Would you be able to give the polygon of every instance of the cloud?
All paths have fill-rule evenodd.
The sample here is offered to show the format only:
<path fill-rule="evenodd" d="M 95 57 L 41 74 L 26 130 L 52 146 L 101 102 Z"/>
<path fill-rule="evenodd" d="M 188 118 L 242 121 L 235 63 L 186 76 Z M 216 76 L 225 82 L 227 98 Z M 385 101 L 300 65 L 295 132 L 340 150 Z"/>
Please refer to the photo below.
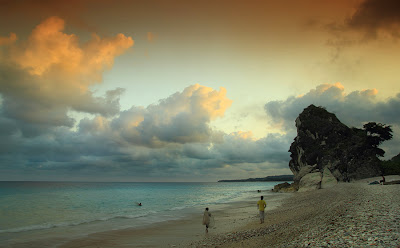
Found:
<path fill-rule="evenodd" d="M 178 143 L 180 144 L 198 142 L 207 142 L 211 139 L 212 131 L 209 126 L 209 122 L 214 119 L 223 116 L 225 111 L 233 102 L 226 97 L 226 91 L 223 87 L 219 91 L 197 84 L 185 88 L 182 92 L 178 92 L 167 98 L 159 101 L 158 104 L 151 105 L 145 108 L 133 106 L 131 109 L 121 112 L 119 117 L 115 118 L 108 123 L 110 130 L 113 130 L 113 135 L 120 137 L 121 142 L 142 146 L 155 147 L 161 147 L 173 143 Z M 99 126 L 94 124 L 88 124 L 89 120 L 86 120 L 79 125 L 81 130 L 91 131 L 87 126 Z M 97 123 L 97 119 L 92 120 Z"/>
<path fill-rule="evenodd" d="M 65 21 L 57 17 L 50 17 L 37 26 L 32 32 L 25 44 L 14 48 L 11 52 L 11 59 L 22 68 L 28 70 L 31 75 L 50 75 L 54 73 L 63 73 L 77 77 L 83 74 L 86 76 L 85 81 L 76 82 L 77 86 L 84 90 L 86 86 L 101 80 L 101 74 L 104 69 L 110 69 L 113 64 L 114 57 L 118 56 L 135 43 L 131 38 L 119 33 L 116 37 L 108 38 L 101 38 L 95 34 L 92 35 L 92 39 L 80 47 L 77 36 L 73 34 L 67 34 L 63 32 L 65 25 Z"/>
<path fill-rule="evenodd" d="M 290 144 L 286 136 L 277 134 L 270 134 L 266 137 L 257 140 L 253 138 L 251 132 L 244 132 L 240 131 L 229 134 L 222 134 L 216 142 L 185 144 L 183 148 L 183 155 L 188 158 L 195 159 L 203 162 L 207 160 L 212 161 L 212 165 L 207 166 L 216 168 L 228 165 L 232 165 L 236 166 L 242 164 L 257 164 L 266 162 L 273 163 L 277 163 L 286 166 L 289 159 L 289 154 L 287 150 Z"/>
<path fill-rule="evenodd" d="M 256 140 L 252 138 L 251 133 L 236 132 L 224 136 L 224 142 L 215 145 L 214 148 L 219 155 L 215 157 L 220 157 L 225 164 L 252 163 L 261 163 L 265 162 L 282 164 L 286 166 L 289 159 L 289 154 L 287 151 L 290 143 L 285 135 L 271 134 L 261 139 Z"/>
<path fill-rule="evenodd" d="M 98 115 L 92 118 L 85 118 L 81 120 L 76 130 L 65 127 L 56 127 L 31 137 L 22 135 L 15 124 L 16 120 L 0 115 L 0 123 L 3 127 L 0 132 L 1 142 L 0 170 L 4 173 L 32 179 L 34 177 L 61 179 L 61 175 L 76 179 L 97 180 L 139 180 L 144 177 L 148 180 L 194 180 L 211 180 L 262 176 L 268 173 L 289 173 L 288 166 L 289 157 L 288 148 L 296 134 L 294 120 L 302 110 L 310 104 L 325 106 L 327 110 L 335 113 L 345 124 L 359 127 L 366 121 L 377 121 L 392 125 L 397 133 L 399 129 L 400 94 L 385 101 L 377 100 L 378 92 L 374 89 L 355 91 L 346 94 L 343 84 L 321 84 L 304 95 L 289 97 L 285 100 L 269 102 L 265 105 L 265 110 L 272 122 L 282 124 L 286 134 L 270 134 L 260 139 L 255 139 L 250 131 L 241 131 L 228 134 L 210 128 L 210 120 L 222 117 L 232 101 L 226 98 L 226 89 L 217 90 L 196 84 L 188 87 L 152 105 L 145 107 L 133 106 L 115 116 Z M 110 92 L 110 97 L 120 93 Z M 399 144 L 398 140 L 394 140 L 391 144 Z M 36 126 L 26 124 L 28 129 Z M 397 151 L 388 149 L 395 155 Z"/>
<path fill-rule="evenodd" d="M 13 43 L 17 40 L 17 37 L 15 33 L 10 33 L 10 36 L 8 37 L 0 37 L 0 46 L 7 45 L 9 45 Z"/>
<path fill-rule="evenodd" d="M 218 90 L 196 84 L 159 101 L 158 103 L 144 107 L 133 106 L 115 116 L 98 115 L 92 118 L 85 118 L 80 121 L 77 129 L 59 126 L 31 135 L 23 135 L 19 130 L 22 124 L 15 125 L 19 121 L 8 116 L 0 115 L 0 123 L 3 127 L 0 132 L 1 139 L 0 144 L 0 171 L 5 175 L 12 175 L 19 180 L 41 180 L 45 179 L 62 180 L 65 176 L 78 180 L 140 180 L 144 177 L 148 180 L 209 180 L 215 180 L 223 178 L 238 178 L 244 173 L 255 176 L 259 175 L 265 169 L 288 170 L 287 163 L 289 159 L 287 148 L 291 139 L 281 135 L 272 135 L 260 140 L 254 139 L 251 132 L 239 132 L 228 134 L 209 128 L 210 121 L 222 117 L 232 103 L 226 96 L 226 91 L 223 87 Z M 37 124 L 33 121 L 25 123 L 25 129 L 34 132 Z M 110 96 L 118 96 L 119 92 L 110 92 Z"/>
<path fill-rule="evenodd" d="M 400 38 L 400 13 L 399 15 L 400 2 L 396 0 L 363 0 L 356 6 L 352 14 L 342 20 L 321 24 L 321 27 L 331 35 L 327 40 L 326 45 L 332 48 L 331 61 L 341 66 L 345 63 L 349 63 L 349 59 L 352 60 L 359 66 L 359 57 L 362 57 L 366 54 L 374 54 L 375 47 L 365 47 L 366 45 L 373 46 L 378 44 L 379 48 L 390 46 L 396 46 L 397 39 Z M 342 57 L 347 54 L 350 54 L 350 57 Z M 354 48 L 350 50 L 346 48 Z M 374 41 L 379 43 L 372 43 Z"/>
<path fill-rule="evenodd" d="M 390 34 L 394 37 L 399 38 L 400 36 L 399 28 L 400 26 L 400 2 L 396 0 L 364 0 L 360 5 L 356 11 L 346 22 L 347 28 L 364 32 L 365 38 L 370 39 L 374 39 L 378 37 L 378 33 L 382 31 Z"/>
<path fill-rule="evenodd" d="M 340 82 L 333 84 L 324 84 L 320 85 L 301 96 L 292 96 L 283 101 L 272 101 L 267 103 L 264 108 L 266 112 L 270 117 L 272 122 L 276 123 L 282 122 L 286 123 L 286 128 L 290 128 L 295 119 L 302 110 L 311 104 L 326 107 L 328 111 L 336 113 L 339 119 L 349 125 L 354 125 L 358 126 L 365 122 L 372 121 L 387 122 L 387 124 L 398 125 L 400 121 L 398 108 L 400 101 L 400 94 L 390 98 L 385 101 L 377 101 L 378 90 L 374 89 L 363 90 L 346 93 L 344 87 Z"/>
<path fill-rule="evenodd" d="M 155 42 L 156 38 L 157 40 L 157 35 L 152 32 L 147 32 L 147 41 L 150 43 Z"/>
<path fill-rule="evenodd" d="M 355 91 L 346 94 L 344 85 L 338 83 L 320 85 L 303 95 L 267 103 L 265 107 L 269 117 L 275 117 L 272 121 L 284 123 L 286 134 L 270 134 L 260 139 L 255 139 L 250 131 L 241 131 L 228 134 L 209 128 L 209 120 L 224 115 L 216 106 L 228 106 L 230 101 L 225 98 L 224 90 L 217 91 L 201 85 L 193 85 L 162 100 L 157 104 L 144 107 L 133 107 L 112 118 L 98 117 L 82 120 L 75 135 L 66 135 L 75 137 L 74 144 L 81 144 L 78 157 L 76 163 L 83 163 L 82 167 L 67 167 L 72 170 L 97 171 L 96 161 L 101 160 L 101 171 L 122 175 L 141 175 L 150 178 L 154 177 L 175 178 L 211 178 L 215 179 L 228 178 L 240 178 L 244 175 L 259 176 L 263 173 L 277 171 L 288 174 L 289 154 L 287 150 L 296 135 L 294 121 L 300 112 L 311 103 L 327 107 L 328 111 L 333 111 L 345 124 L 359 127 L 366 121 L 380 121 L 394 126 L 398 131 L 400 95 L 385 101 L 377 101 L 378 92 L 374 89 Z M 195 101 L 192 97 L 202 92 L 200 99 Z M 224 102 L 224 98 L 226 104 L 212 104 L 216 101 Z M 206 130 L 199 135 L 198 130 Z M 183 113 L 186 118 L 179 118 Z M 190 119 L 196 120 L 196 122 L 188 121 Z M 180 128 L 170 127 L 176 125 Z M 85 157 L 85 163 L 81 162 Z M 390 120 L 394 122 L 383 122 Z"/>
<path fill-rule="evenodd" d="M 119 34 L 114 37 L 101 38 L 94 33 L 88 42 L 80 44 L 77 35 L 64 33 L 65 23 L 60 17 L 50 17 L 35 27 L 26 41 L 15 42 L 7 47 L 6 55 L 0 57 L 0 93 L 3 99 L 2 106 L 3 114 L 22 123 L 30 123 L 42 128 L 57 126 L 73 126 L 74 120 L 67 115 L 68 111 L 73 110 L 81 112 L 111 116 L 119 113 L 119 96 L 123 93 L 123 89 L 116 89 L 107 92 L 105 96 L 96 96 L 90 91 L 89 86 L 101 82 L 103 71 L 111 69 L 115 57 L 121 54 L 133 45 L 134 41 L 129 37 Z"/>

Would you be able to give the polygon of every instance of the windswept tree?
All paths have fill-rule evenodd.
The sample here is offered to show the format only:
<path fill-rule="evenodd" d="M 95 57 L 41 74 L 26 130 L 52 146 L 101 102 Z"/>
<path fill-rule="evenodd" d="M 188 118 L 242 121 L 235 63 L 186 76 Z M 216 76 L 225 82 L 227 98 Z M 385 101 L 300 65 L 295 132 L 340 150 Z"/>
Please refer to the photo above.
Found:
<path fill-rule="evenodd" d="M 369 122 L 363 126 L 365 131 L 366 131 L 367 137 L 367 143 L 366 145 L 371 148 L 375 151 L 377 156 L 382 157 L 384 156 L 385 151 L 377 147 L 384 141 L 392 139 L 393 136 L 392 133 L 393 132 L 391 126 L 379 123 L 373 122 Z"/>

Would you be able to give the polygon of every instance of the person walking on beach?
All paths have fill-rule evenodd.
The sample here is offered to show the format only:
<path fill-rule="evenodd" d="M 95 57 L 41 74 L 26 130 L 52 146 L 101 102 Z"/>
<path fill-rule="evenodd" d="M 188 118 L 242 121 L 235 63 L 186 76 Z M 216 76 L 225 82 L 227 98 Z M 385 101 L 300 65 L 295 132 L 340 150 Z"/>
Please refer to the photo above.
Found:
<path fill-rule="evenodd" d="M 261 200 L 258 201 L 257 204 L 259 211 L 260 220 L 260 224 L 264 223 L 265 213 L 264 211 L 266 206 L 266 202 L 263 200 L 263 196 L 261 196 Z"/>
<path fill-rule="evenodd" d="M 382 186 L 385 182 L 386 181 L 384 176 L 382 173 L 382 180 L 380 180 L 380 184 L 382 184 Z"/>
<path fill-rule="evenodd" d="M 209 208 L 205 208 L 205 211 L 204 211 L 202 224 L 206 226 L 206 233 L 208 233 L 208 226 L 209 228 L 211 218 L 209 217 L 211 217 L 211 213 L 209 212 Z"/>

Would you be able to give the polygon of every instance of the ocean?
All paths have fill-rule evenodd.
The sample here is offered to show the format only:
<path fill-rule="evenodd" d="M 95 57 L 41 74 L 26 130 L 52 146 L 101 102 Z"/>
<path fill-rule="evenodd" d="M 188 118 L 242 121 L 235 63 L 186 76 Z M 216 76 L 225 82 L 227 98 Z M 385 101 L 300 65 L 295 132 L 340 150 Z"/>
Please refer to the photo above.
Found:
<path fill-rule="evenodd" d="M 220 208 L 229 203 L 249 200 L 250 193 L 256 193 L 259 189 L 266 199 L 273 194 L 270 190 L 279 182 L 252 182 L 196 183 L 136 183 L 62 182 L 0 182 L 0 247 L 23 242 L 36 242 L 38 238 L 63 240 L 67 238 L 75 238 L 96 232 L 129 228 L 139 228 L 156 223 L 183 218 L 188 215 L 196 213 L 202 214 L 205 207 L 215 210 Z M 137 205 L 142 202 L 142 206 Z"/>

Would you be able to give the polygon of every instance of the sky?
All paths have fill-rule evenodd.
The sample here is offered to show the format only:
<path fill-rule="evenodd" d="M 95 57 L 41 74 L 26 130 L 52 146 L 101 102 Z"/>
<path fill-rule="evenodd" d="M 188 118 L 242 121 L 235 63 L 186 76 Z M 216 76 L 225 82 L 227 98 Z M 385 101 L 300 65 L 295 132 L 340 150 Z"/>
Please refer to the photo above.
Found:
<path fill-rule="evenodd" d="M 0 180 L 93 181 L 181 182 L 186 181 L 209 181 L 291 174 L 288 164 L 290 159 L 289 148 L 296 135 L 295 118 L 310 104 L 324 107 L 350 127 L 362 128 L 363 124 L 373 121 L 392 126 L 394 138 L 380 146 L 386 151 L 385 160 L 400 153 L 400 72 L 398 68 L 400 55 L 400 2 L 396 0 L 302 0 L 190 1 L 66 0 L 0 0 Z"/>

